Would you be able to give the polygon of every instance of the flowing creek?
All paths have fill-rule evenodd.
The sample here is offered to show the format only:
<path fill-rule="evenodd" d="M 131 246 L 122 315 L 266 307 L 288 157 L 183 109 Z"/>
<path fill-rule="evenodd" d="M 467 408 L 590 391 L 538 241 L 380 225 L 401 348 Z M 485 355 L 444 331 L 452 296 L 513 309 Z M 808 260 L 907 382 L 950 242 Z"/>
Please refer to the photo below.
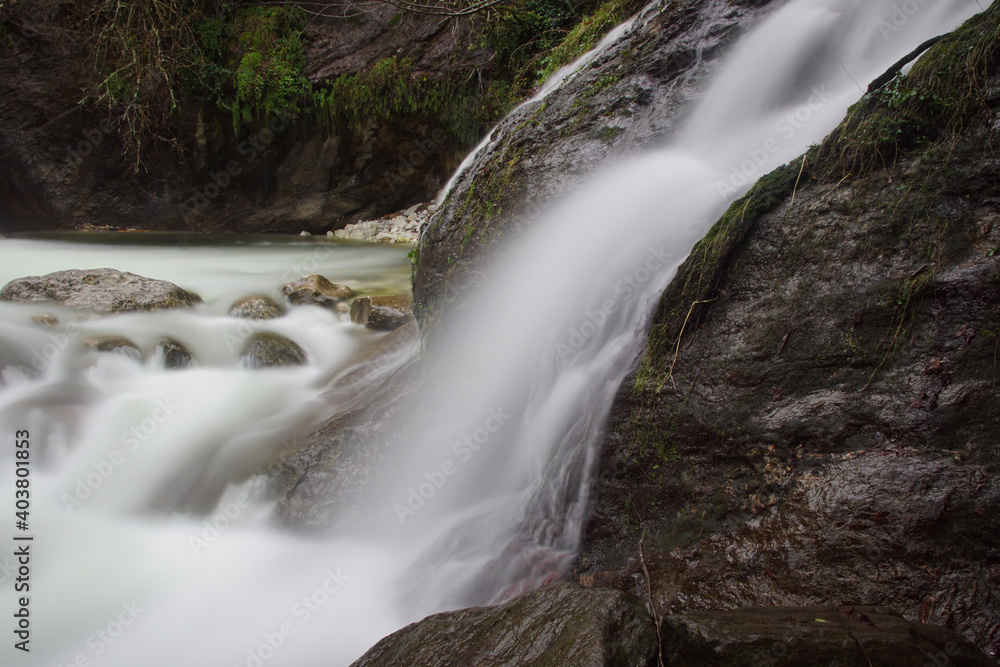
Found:
<path fill-rule="evenodd" d="M 778 7 L 736 45 L 671 143 L 600 174 L 550 211 L 495 270 L 474 307 L 445 331 L 448 355 L 414 405 L 405 445 L 391 450 L 370 486 L 358 521 L 307 538 L 277 529 L 270 518 L 273 500 L 260 494 L 254 472 L 276 456 L 279 444 L 337 410 L 323 391 L 380 339 L 337 313 L 312 306 L 294 307 L 282 318 L 253 325 L 294 339 L 310 357 L 305 367 L 244 370 L 231 342 L 241 322 L 225 314 L 233 300 L 256 292 L 273 293 L 289 280 L 315 272 L 367 294 L 407 290 L 410 270 L 405 248 L 295 239 L 245 239 L 238 243 L 203 243 L 176 237 L 65 237 L 0 239 L 0 281 L 70 268 L 111 267 L 174 282 L 206 300 L 191 311 L 127 314 L 86 321 L 67 333 L 73 314 L 53 307 L 0 304 L 0 358 L 5 365 L 0 393 L 0 434 L 30 429 L 33 449 L 32 572 L 33 650 L 18 665 L 348 666 L 382 636 L 434 612 L 505 599 L 564 575 L 580 546 L 603 429 L 616 391 L 642 349 L 646 321 L 662 289 L 707 228 L 753 181 L 824 138 L 862 94 L 857 82 L 868 82 L 925 39 L 949 30 L 982 8 L 965 0 L 923 3 L 899 30 L 886 31 L 895 4 L 889 0 L 793 0 Z M 104 334 L 127 336 L 146 350 L 164 335 L 186 343 L 200 363 L 195 368 L 166 372 L 149 356 L 142 362 L 119 355 L 83 353 L 78 341 Z M 7 552 L 0 556 L 0 608 L 13 609 L 13 584 Z M 0 448 L 0 490 L 13 489 L 13 448 Z M 56 315 L 61 323 L 49 330 L 31 322 L 41 312 Z M 12 517 L 14 499 L 4 490 L 0 508 Z M 12 658 L 11 642 L 5 640 L 1 655 Z"/>

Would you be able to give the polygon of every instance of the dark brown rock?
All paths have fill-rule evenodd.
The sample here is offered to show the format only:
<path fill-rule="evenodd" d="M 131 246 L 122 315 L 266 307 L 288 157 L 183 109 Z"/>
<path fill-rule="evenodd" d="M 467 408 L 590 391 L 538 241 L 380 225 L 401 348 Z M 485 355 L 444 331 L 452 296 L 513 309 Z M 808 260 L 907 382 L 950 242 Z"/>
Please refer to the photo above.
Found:
<path fill-rule="evenodd" d="M 195 365 L 195 360 L 193 355 L 183 344 L 174 340 L 164 339 L 157 343 L 156 350 L 156 357 L 162 360 L 164 368 L 169 369 L 182 369 L 191 367 Z"/>
<path fill-rule="evenodd" d="M 760 665 L 781 665 L 800 667 L 860 666 L 871 664 L 880 667 L 917 667 L 925 665 L 952 665 L 956 667 L 988 667 L 996 664 L 959 634 L 944 628 L 909 622 L 893 611 L 882 607 L 817 607 L 756 608 L 711 612 L 694 612 L 664 617 L 661 628 L 664 648 L 664 662 L 668 665 L 697 665 L 701 667 L 756 667 Z"/>
<path fill-rule="evenodd" d="M 354 290 L 347 286 L 336 284 L 321 275 L 313 274 L 301 278 L 291 283 L 284 285 L 282 289 L 292 304 L 305 305 L 313 304 L 335 309 L 342 303 L 355 296 Z"/>
<path fill-rule="evenodd" d="M 399 327 L 414 318 L 411 306 L 411 298 L 409 294 L 399 294 L 389 296 L 357 297 L 351 307 L 351 321 L 371 329 L 384 330 L 391 330 Z"/>

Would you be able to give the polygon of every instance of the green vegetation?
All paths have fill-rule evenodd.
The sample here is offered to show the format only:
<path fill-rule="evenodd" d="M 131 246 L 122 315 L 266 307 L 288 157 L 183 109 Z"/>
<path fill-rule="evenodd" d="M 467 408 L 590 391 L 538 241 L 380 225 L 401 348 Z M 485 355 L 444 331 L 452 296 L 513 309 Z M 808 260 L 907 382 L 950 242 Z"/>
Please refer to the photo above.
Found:
<path fill-rule="evenodd" d="M 503 103 L 497 101 L 495 94 L 499 87 L 491 86 L 484 91 L 479 90 L 478 83 L 462 72 L 435 78 L 415 73 L 412 60 L 387 58 L 356 74 L 338 77 L 327 86 L 316 89 L 313 99 L 315 112 L 321 123 L 333 127 L 343 127 L 359 133 L 365 122 L 386 122 L 396 117 L 408 115 L 421 115 L 435 118 L 458 143 L 467 144 L 474 142 L 488 124 L 504 111 Z"/>
<path fill-rule="evenodd" d="M 434 117 L 459 145 L 471 145 L 494 122 L 547 76 L 588 49 L 624 17 L 637 0 L 609 0 L 599 6 L 567 0 L 510 0 L 468 20 L 474 24 L 472 36 L 456 47 L 452 62 L 461 62 L 466 51 L 487 47 L 493 52 L 486 67 L 457 67 L 446 74 L 419 72 L 417 53 L 384 58 L 358 71 L 317 84 L 304 76 L 309 35 L 307 13 L 294 3 L 246 3 L 233 0 L 145 0 L 136 3 L 117 0 L 82 0 L 68 4 L 71 25 L 80 26 L 93 76 L 82 100 L 92 107 L 104 107 L 120 133 L 135 168 L 140 170 L 146 147 L 161 140 L 181 148 L 179 129 L 196 100 L 209 100 L 231 118 L 235 136 L 255 131 L 276 114 L 298 116 L 330 129 L 360 133 L 367 122 L 384 123 L 408 116 Z M 399 12 L 389 21 L 389 29 L 405 29 L 407 12 Z M 0 45 L 9 44 L 9 35 L 0 21 Z"/>
<path fill-rule="evenodd" d="M 302 32 L 306 22 L 304 11 L 293 5 L 255 6 L 204 19 L 199 26 L 199 35 L 202 47 L 208 58 L 204 65 L 206 83 L 212 88 L 216 102 L 232 114 L 234 128 L 261 121 L 275 114 L 297 114 L 312 93 L 312 85 L 303 75 L 305 53 Z"/>
<path fill-rule="evenodd" d="M 867 95 L 849 110 L 847 118 L 827 139 L 821 152 L 824 178 L 838 179 L 847 174 L 862 175 L 894 163 L 902 151 L 937 138 L 944 132 L 960 132 L 976 116 L 989 112 L 981 90 L 989 64 L 1000 54 L 1000 5 L 995 4 L 935 44 L 916 64 L 907 76 L 899 76 L 882 88 Z"/>
<path fill-rule="evenodd" d="M 570 63 L 584 53 L 595 47 L 604 36 L 625 19 L 636 4 L 634 0 L 607 0 L 594 12 L 583 17 L 578 24 L 569 31 L 559 44 L 537 59 L 539 67 L 535 76 L 535 83 L 540 84 L 558 69 Z"/>
<path fill-rule="evenodd" d="M 110 117 L 118 123 L 128 153 L 139 168 L 142 145 L 152 139 L 175 141 L 164 130 L 163 118 L 177 111 L 182 90 L 197 78 L 202 61 L 196 30 L 200 17 L 200 0 L 148 0 L 141 2 L 121 2 L 117 0 L 96 0 L 77 7 L 77 22 L 94 30 L 89 39 L 92 56 L 92 66 L 98 74 L 97 82 L 87 95 L 87 101 L 106 107 Z"/>
<path fill-rule="evenodd" d="M 568 31 L 579 18 L 577 11 L 569 0 L 517 0 L 497 6 L 488 19 L 484 32 L 487 42 L 495 52 L 495 60 L 501 73 L 506 73 L 512 79 L 512 87 L 520 91 L 526 90 L 535 83 L 537 64 L 550 52 L 558 47 Z"/>

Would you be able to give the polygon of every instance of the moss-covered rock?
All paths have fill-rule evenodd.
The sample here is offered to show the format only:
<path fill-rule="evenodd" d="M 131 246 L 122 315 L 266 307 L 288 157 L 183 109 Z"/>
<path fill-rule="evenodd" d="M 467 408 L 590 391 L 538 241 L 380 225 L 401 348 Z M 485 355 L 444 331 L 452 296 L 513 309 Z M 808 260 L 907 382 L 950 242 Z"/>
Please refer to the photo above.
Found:
<path fill-rule="evenodd" d="M 996 160 L 1000 53 L 993 45 L 966 70 L 963 89 L 978 91 L 958 119 L 929 116 L 936 129 L 886 152 L 881 144 L 868 142 L 858 114 L 885 112 L 876 94 L 861 102 L 825 144 L 767 177 L 724 216 L 692 254 L 660 300 L 640 367 L 618 393 L 596 493 L 598 500 L 577 572 L 581 580 L 614 581 L 635 591 L 637 543 L 644 532 L 656 603 L 662 613 L 774 604 L 889 604 L 910 620 L 952 626 L 989 653 L 1000 650 L 996 631 L 1000 610 L 992 565 L 1000 553 L 990 536 L 1000 501 L 991 480 L 997 476 L 997 343 L 1000 330 L 1000 161 Z M 950 80 L 953 66 L 1000 35 L 1000 7 L 994 6 L 928 51 L 900 87 Z"/>

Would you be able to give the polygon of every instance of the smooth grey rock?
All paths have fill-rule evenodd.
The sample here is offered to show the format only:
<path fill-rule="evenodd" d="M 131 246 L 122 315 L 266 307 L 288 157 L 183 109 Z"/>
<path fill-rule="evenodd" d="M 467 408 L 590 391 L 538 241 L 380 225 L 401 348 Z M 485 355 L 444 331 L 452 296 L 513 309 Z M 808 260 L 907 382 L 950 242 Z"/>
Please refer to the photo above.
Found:
<path fill-rule="evenodd" d="M 104 314 L 123 312 L 160 310 L 189 307 L 202 301 L 199 296 L 185 290 L 170 282 L 148 278 L 131 273 L 106 268 L 89 270 L 71 270 L 56 272 L 43 276 L 24 277 L 9 282 L 0 291 L 0 300 L 20 303 L 51 302 Z"/>

